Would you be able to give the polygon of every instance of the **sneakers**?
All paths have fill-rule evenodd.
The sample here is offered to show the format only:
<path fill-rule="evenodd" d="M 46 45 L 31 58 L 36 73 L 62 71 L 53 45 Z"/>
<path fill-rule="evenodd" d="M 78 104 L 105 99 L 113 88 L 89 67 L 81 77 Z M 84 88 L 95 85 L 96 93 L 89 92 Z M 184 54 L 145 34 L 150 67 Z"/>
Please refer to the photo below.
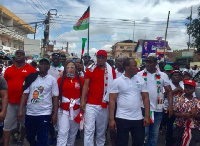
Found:
<path fill-rule="evenodd" d="M 17 146 L 24 146 L 24 143 L 22 141 L 18 141 L 17 144 Z"/>

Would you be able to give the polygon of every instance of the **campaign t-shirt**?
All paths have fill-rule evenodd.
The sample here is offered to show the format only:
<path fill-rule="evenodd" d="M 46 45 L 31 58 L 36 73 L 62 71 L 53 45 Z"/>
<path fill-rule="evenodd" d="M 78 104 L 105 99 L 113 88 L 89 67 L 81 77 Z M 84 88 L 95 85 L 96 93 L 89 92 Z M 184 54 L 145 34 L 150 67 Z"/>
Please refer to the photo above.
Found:
<path fill-rule="evenodd" d="M 155 75 L 157 74 L 155 73 L 152 74 L 147 71 L 147 86 L 149 94 L 150 106 L 150 110 L 153 111 L 157 112 L 161 112 L 164 110 L 160 109 L 157 109 L 157 85 Z M 161 93 L 163 93 L 163 87 L 170 85 L 170 82 L 168 77 L 166 73 L 162 72 L 159 71 L 158 73 L 160 74 L 161 88 Z M 145 71 L 141 71 L 140 73 L 139 71 L 137 75 L 143 78 L 143 72 Z"/>
<path fill-rule="evenodd" d="M 67 77 L 66 76 L 62 86 L 62 96 L 67 97 L 69 99 L 73 98 L 74 99 L 80 98 L 81 94 L 81 89 L 80 91 L 81 86 L 79 81 L 77 77 L 76 77 L 72 79 L 71 79 Z M 58 80 L 58 86 L 60 89 L 60 83 L 62 78 L 60 77 Z M 80 79 L 83 87 L 84 81 L 84 80 L 80 75 Z"/>
<path fill-rule="evenodd" d="M 103 94 L 104 90 L 104 76 L 105 70 L 103 70 L 97 66 L 92 73 L 88 68 L 86 71 L 85 75 L 85 79 L 90 79 L 89 88 L 87 98 L 87 103 L 97 105 L 101 105 L 102 103 Z M 113 79 L 117 78 L 116 77 L 116 74 L 114 69 L 112 69 Z"/>
<path fill-rule="evenodd" d="M 114 80 L 114 81 L 111 88 L 110 93 L 118 93 L 117 100 L 117 108 L 116 117 L 119 118 L 130 120 L 139 120 L 143 119 L 141 108 L 142 104 L 142 99 L 141 92 L 148 92 L 144 79 L 136 75 L 134 75 L 131 79 L 122 75 L 121 76 Z"/>
<path fill-rule="evenodd" d="M 28 99 L 27 102 L 27 110 L 26 114 L 29 115 L 37 116 L 40 115 L 50 115 L 52 112 L 52 96 L 58 96 L 59 94 L 58 85 L 56 79 L 52 76 L 48 74 L 44 77 L 41 77 L 39 74 L 38 76 L 34 82 L 23 92 L 25 93 L 29 93 Z"/>
<path fill-rule="evenodd" d="M 8 86 L 8 102 L 11 103 L 15 104 L 19 104 L 22 96 L 23 90 L 22 92 L 22 88 L 25 78 L 31 73 L 35 73 L 36 71 L 36 69 L 28 64 L 25 64 L 23 67 L 19 68 L 18 68 L 14 65 L 11 66 L 7 68 L 4 74 L 4 77 L 7 82 Z"/>

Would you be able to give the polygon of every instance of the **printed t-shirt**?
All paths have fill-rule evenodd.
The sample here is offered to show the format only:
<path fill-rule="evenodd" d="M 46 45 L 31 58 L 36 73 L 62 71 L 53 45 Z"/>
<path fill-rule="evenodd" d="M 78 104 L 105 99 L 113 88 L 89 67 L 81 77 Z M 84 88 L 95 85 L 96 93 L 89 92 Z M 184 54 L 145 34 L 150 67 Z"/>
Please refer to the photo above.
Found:
<path fill-rule="evenodd" d="M 50 115 L 52 112 L 52 96 L 58 96 L 59 94 L 58 85 L 56 79 L 52 76 L 48 74 L 44 77 L 41 77 L 39 74 L 38 76 L 34 82 L 23 92 L 25 93 L 29 93 L 28 99 L 27 102 L 27 110 L 26 114 L 29 115 L 35 116 L 42 115 Z"/>

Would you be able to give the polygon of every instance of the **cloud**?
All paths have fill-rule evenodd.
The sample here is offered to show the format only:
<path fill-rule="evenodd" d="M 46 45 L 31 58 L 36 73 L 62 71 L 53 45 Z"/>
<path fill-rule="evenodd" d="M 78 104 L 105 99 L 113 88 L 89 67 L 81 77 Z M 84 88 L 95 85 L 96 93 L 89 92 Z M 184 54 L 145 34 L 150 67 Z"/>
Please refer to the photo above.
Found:
<path fill-rule="evenodd" d="M 188 6 L 183 8 L 182 8 L 178 10 L 178 13 L 183 14 L 185 14 L 189 16 L 191 12 L 191 5 L 189 8 Z M 200 2 L 199 4 L 195 5 L 192 6 L 192 10 L 193 15 L 195 15 L 196 16 L 198 12 L 198 7 L 200 6 Z"/>
<path fill-rule="evenodd" d="M 131 39 L 133 39 L 133 28 L 134 30 L 134 40 L 143 39 L 150 39 L 152 40 L 159 36 L 164 37 L 168 12 L 169 11 L 171 12 L 170 17 L 170 21 L 167 40 L 169 41 L 169 45 L 174 44 L 172 48 L 179 49 L 180 45 L 185 46 L 189 37 L 186 35 L 185 19 L 190 13 L 190 6 L 193 6 L 193 12 L 195 16 L 197 6 L 199 5 L 199 1 L 195 0 L 146 0 L 142 1 L 138 0 L 125 0 L 121 1 L 111 0 L 97 0 L 93 1 L 79 0 L 50 0 L 42 0 L 42 2 L 28 0 L 40 13 L 44 13 L 53 8 L 57 9 L 58 16 L 51 16 L 50 31 L 50 38 L 57 41 L 56 47 L 66 46 L 67 41 L 69 44 L 69 50 L 78 54 L 81 52 L 81 38 L 86 37 L 87 39 L 87 30 L 79 31 L 74 31 L 72 27 L 82 15 L 90 4 L 90 52 L 94 54 L 96 50 L 103 49 L 109 50 L 111 46 L 120 41 Z M 1 2 L 14 13 L 27 13 L 19 15 L 21 18 L 28 22 L 43 20 L 45 19 L 46 15 L 39 14 L 26 0 L 5 0 Z M 43 27 L 40 27 L 37 31 L 36 37 L 43 38 Z M 135 22 L 135 30 L 134 27 L 134 20 Z"/>
<path fill-rule="evenodd" d="M 160 1 L 161 0 L 155 0 L 154 4 L 152 5 L 154 6 L 159 5 Z"/>

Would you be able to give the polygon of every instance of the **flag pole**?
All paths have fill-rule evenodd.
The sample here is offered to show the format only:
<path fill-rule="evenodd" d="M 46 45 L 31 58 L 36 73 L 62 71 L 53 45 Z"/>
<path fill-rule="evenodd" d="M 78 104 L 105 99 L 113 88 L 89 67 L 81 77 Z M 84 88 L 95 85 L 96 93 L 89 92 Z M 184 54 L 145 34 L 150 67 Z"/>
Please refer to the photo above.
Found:
<path fill-rule="evenodd" d="M 87 54 L 89 59 L 89 31 L 90 19 L 90 5 L 89 7 L 89 12 L 88 25 L 88 39 L 87 37 L 88 42 L 86 43 L 88 43 L 87 48 Z"/>

